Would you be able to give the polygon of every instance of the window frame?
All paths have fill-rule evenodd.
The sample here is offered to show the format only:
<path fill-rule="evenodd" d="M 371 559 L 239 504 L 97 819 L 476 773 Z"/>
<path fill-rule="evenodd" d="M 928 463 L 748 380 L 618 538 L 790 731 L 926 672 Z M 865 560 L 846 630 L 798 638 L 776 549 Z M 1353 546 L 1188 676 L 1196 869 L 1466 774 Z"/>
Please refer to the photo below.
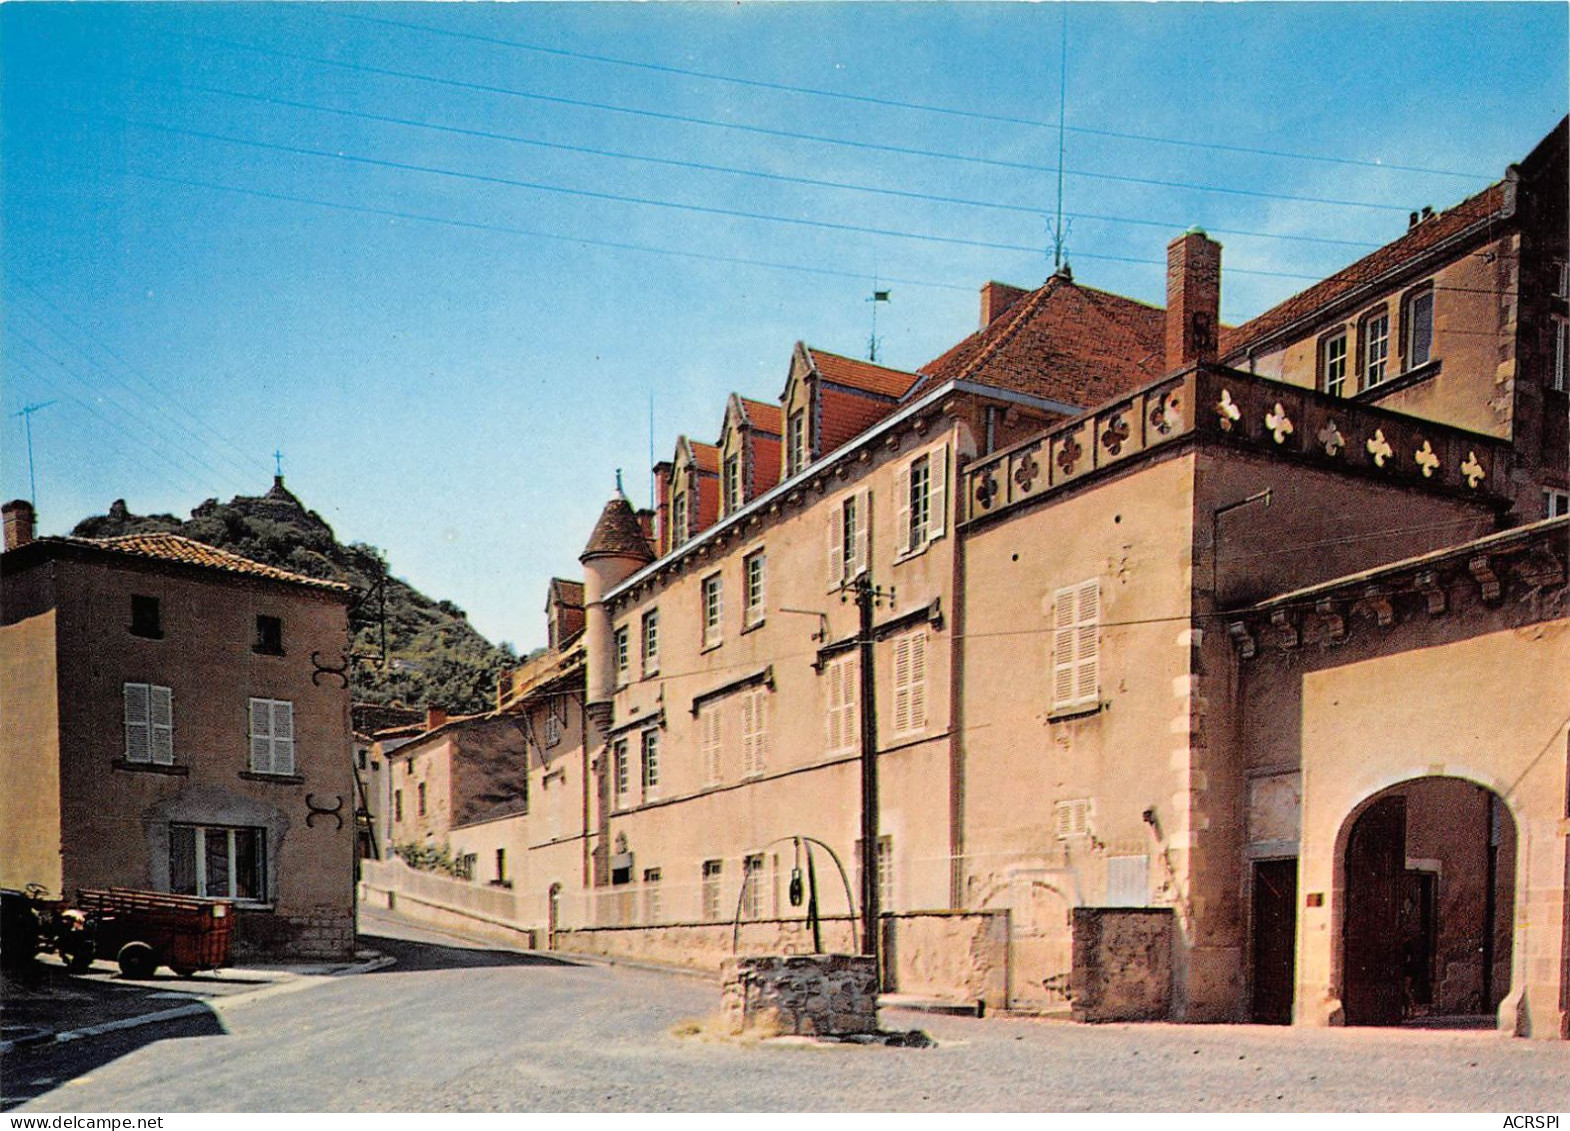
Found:
<path fill-rule="evenodd" d="M 640 656 L 643 675 L 645 679 L 658 674 L 659 670 L 659 612 L 657 607 L 643 612 L 640 622 Z"/>
<path fill-rule="evenodd" d="M 659 797 L 661 783 L 659 762 L 660 748 L 660 731 L 656 726 L 642 730 L 640 738 L 640 781 L 643 799 L 647 800 Z"/>
<path fill-rule="evenodd" d="M 161 599 L 156 596 L 132 593 L 130 597 L 131 620 L 126 630 L 132 635 L 143 639 L 160 640 L 164 638 L 161 617 Z"/>
<path fill-rule="evenodd" d="M 948 477 L 951 463 L 947 440 L 927 448 L 899 465 L 895 481 L 896 509 L 895 522 L 897 545 L 895 564 L 920 554 L 948 533 L 947 512 L 949 497 Z M 918 490 L 918 470 L 925 490 Z"/>
<path fill-rule="evenodd" d="M 625 686 L 630 683 L 630 639 L 629 626 L 623 625 L 613 629 L 613 651 L 615 662 L 616 682 L 617 686 Z"/>
<path fill-rule="evenodd" d="M 203 898 L 223 898 L 247 905 L 265 905 L 269 903 L 268 869 L 269 849 L 266 827 L 206 825 L 183 822 L 171 822 L 169 826 L 169 889 L 172 894 L 188 894 Z M 216 893 L 208 883 L 207 871 L 211 856 L 207 846 L 208 836 L 219 833 L 224 834 L 224 858 L 226 862 L 225 891 Z M 177 836 L 188 829 L 192 834 L 192 891 L 176 891 L 176 866 Z M 239 866 L 236 834 L 249 834 L 252 839 L 253 849 L 251 885 L 254 895 L 236 895 Z"/>
<path fill-rule="evenodd" d="M 1563 392 L 1570 391 L 1570 320 L 1554 315 L 1549 319 L 1553 328 L 1553 341 L 1551 346 L 1552 362 L 1547 384 L 1550 391 Z"/>
<path fill-rule="evenodd" d="M 1408 290 L 1402 299 L 1402 329 L 1400 345 L 1404 372 L 1420 368 L 1434 360 L 1435 318 L 1435 286 L 1430 280 Z M 1417 314 L 1418 304 L 1427 300 L 1427 337 L 1424 355 L 1421 360 L 1417 360 Z"/>
<path fill-rule="evenodd" d="M 742 769 L 741 777 L 754 778 L 766 773 L 769 751 L 769 690 L 765 685 L 741 691 Z"/>
<path fill-rule="evenodd" d="M 720 920 L 723 878 L 723 861 L 719 859 L 710 859 L 702 861 L 700 877 L 700 910 L 699 919 L 703 922 L 715 922 Z"/>
<path fill-rule="evenodd" d="M 756 921 L 763 918 L 763 877 L 766 870 L 766 859 L 764 853 L 749 853 L 742 858 L 742 884 L 739 902 L 740 917 L 744 920 Z"/>
<path fill-rule="evenodd" d="M 626 736 L 615 740 L 612 745 L 612 783 L 613 807 L 618 809 L 628 807 L 631 803 L 631 778 L 630 743 Z"/>
<path fill-rule="evenodd" d="M 1051 714 L 1076 713 L 1101 707 L 1100 656 L 1102 606 L 1099 578 L 1092 578 L 1054 591 L 1049 699 Z"/>
<path fill-rule="evenodd" d="M 700 585 L 700 613 L 701 647 L 705 650 L 719 646 L 724 642 L 723 619 L 724 609 L 723 572 L 717 571 L 702 578 Z"/>
<path fill-rule="evenodd" d="M 861 747 L 859 657 L 853 652 L 828 660 L 823 670 L 828 683 L 825 698 L 825 753 L 828 757 L 858 753 Z"/>
<path fill-rule="evenodd" d="M 644 868 L 642 876 L 643 908 L 643 919 L 645 924 L 654 924 L 663 920 L 663 905 L 661 887 L 662 874 L 661 868 Z"/>
<path fill-rule="evenodd" d="M 266 614 L 255 614 L 255 632 L 252 648 L 253 652 L 260 655 L 285 656 L 283 640 L 283 617 Z"/>
<path fill-rule="evenodd" d="M 1349 364 L 1351 360 L 1349 353 L 1351 338 L 1347 325 L 1343 324 L 1322 336 L 1319 345 L 1319 386 L 1321 391 L 1331 396 L 1344 397 Z M 1331 357 L 1331 347 L 1340 344 L 1340 357 Z M 1340 365 L 1340 372 L 1332 379 L 1331 366 Z"/>
<path fill-rule="evenodd" d="M 724 457 L 722 469 L 722 490 L 725 513 L 730 514 L 741 508 L 743 504 L 742 464 L 741 453 L 737 452 Z"/>
<path fill-rule="evenodd" d="M 827 572 L 828 592 L 838 592 L 871 567 L 871 489 L 863 488 L 848 493 L 829 510 L 826 524 Z"/>
<path fill-rule="evenodd" d="M 723 714 L 720 702 L 710 702 L 700 707 L 698 714 L 699 746 L 704 785 L 709 786 L 720 784 L 723 779 Z"/>
<path fill-rule="evenodd" d="M 1562 489 L 1544 487 L 1543 491 L 1544 501 L 1544 518 L 1560 517 L 1570 513 L 1570 491 Z"/>
<path fill-rule="evenodd" d="M 788 466 L 787 478 L 799 473 L 808 465 L 810 458 L 809 442 L 805 408 L 799 408 L 789 414 L 786 426 Z"/>
<path fill-rule="evenodd" d="M 1383 304 L 1366 312 L 1358 320 L 1359 332 L 1358 377 L 1359 393 L 1386 383 L 1390 378 L 1390 340 L 1391 320 L 1389 307 Z M 1375 324 L 1381 324 L 1381 333 L 1376 337 L 1372 331 Z M 1377 362 L 1372 358 L 1376 342 L 1380 349 Z M 1378 376 L 1370 378 L 1377 363 Z"/>
<path fill-rule="evenodd" d="M 891 666 L 890 727 L 891 735 L 896 738 L 918 735 L 926 731 L 928 726 L 927 706 L 928 690 L 927 655 L 928 629 L 923 625 L 892 638 L 893 654 Z"/>
<path fill-rule="evenodd" d="M 293 701 L 253 697 L 249 698 L 249 769 L 251 773 L 283 777 L 294 777 L 297 772 L 296 748 Z M 267 704 L 268 729 L 265 734 L 257 730 L 258 704 Z M 277 734 L 278 711 L 280 707 L 287 708 L 288 734 L 284 736 Z M 257 757 L 259 740 L 268 742 L 267 766 L 260 765 Z M 286 766 L 280 768 L 279 749 L 286 750 Z"/>
<path fill-rule="evenodd" d="M 671 505 L 672 509 L 672 541 L 671 548 L 674 549 L 686 543 L 690 537 L 690 526 L 687 505 L 688 491 L 676 491 L 673 496 Z"/>
<path fill-rule="evenodd" d="M 754 628 L 764 623 L 766 616 L 767 561 L 764 548 L 759 547 L 744 555 L 742 561 L 744 596 L 743 628 Z"/>

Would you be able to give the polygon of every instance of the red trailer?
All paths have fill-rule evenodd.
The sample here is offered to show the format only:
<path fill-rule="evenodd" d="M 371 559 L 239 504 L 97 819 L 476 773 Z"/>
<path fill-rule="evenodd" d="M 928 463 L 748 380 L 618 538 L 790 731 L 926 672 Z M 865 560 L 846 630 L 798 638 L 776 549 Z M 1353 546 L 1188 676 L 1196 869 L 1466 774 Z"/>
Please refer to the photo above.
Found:
<path fill-rule="evenodd" d="M 123 888 L 80 890 L 76 906 L 96 921 L 96 951 L 101 956 L 115 955 L 123 975 L 136 978 L 149 978 L 159 965 L 167 965 L 181 976 L 229 965 L 234 914 L 231 900 L 211 899 Z"/>

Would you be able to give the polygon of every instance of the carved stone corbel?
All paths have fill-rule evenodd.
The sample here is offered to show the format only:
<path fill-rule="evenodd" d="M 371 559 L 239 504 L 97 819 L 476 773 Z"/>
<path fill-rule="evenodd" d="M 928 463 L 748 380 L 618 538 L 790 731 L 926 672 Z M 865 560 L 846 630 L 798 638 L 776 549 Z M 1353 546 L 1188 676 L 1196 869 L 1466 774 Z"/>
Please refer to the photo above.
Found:
<path fill-rule="evenodd" d="M 1479 583 L 1483 600 L 1489 603 L 1498 602 L 1502 596 L 1502 582 L 1493 569 L 1493 564 L 1489 556 L 1485 554 L 1471 558 L 1468 562 L 1468 569 L 1473 578 Z"/>
<path fill-rule="evenodd" d="M 1415 577 L 1414 586 L 1425 598 L 1429 615 L 1437 615 L 1445 613 L 1447 605 L 1447 594 L 1440 584 L 1436 570 L 1420 571 Z"/>
<path fill-rule="evenodd" d="M 1296 648 L 1300 643 L 1300 633 L 1290 613 L 1284 609 L 1279 609 L 1272 612 L 1270 617 L 1271 623 L 1278 631 L 1277 643 L 1284 650 Z"/>
<path fill-rule="evenodd" d="M 1246 624 L 1240 621 L 1230 623 L 1227 627 L 1228 633 L 1243 660 L 1252 659 L 1256 654 L 1257 649 L 1255 640 L 1248 632 Z"/>
<path fill-rule="evenodd" d="M 1322 641 L 1326 644 L 1339 644 L 1346 639 L 1346 626 L 1344 613 L 1335 601 L 1327 598 L 1316 602 L 1315 612 L 1322 619 L 1323 631 Z"/>
<path fill-rule="evenodd" d="M 1385 587 L 1378 585 L 1369 585 L 1364 588 L 1359 604 L 1361 608 L 1373 614 L 1380 627 L 1390 627 L 1394 619 L 1394 611 L 1389 591 Z"/>

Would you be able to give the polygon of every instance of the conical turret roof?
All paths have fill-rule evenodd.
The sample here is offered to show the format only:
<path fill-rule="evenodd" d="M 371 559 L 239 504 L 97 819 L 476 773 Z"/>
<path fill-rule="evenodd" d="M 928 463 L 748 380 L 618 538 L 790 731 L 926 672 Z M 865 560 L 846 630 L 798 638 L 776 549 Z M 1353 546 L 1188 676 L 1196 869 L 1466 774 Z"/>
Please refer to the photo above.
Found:
<path fill-rule="evenodd" d="M 628 500 L 618 491 L 603 509 L 585 549 L 580 556 L 580 562 L 586 562 L 594 558 L 610 556 L 632 558 L 642 562 L 651 562 L 654 556 L 641 524 Z"/>

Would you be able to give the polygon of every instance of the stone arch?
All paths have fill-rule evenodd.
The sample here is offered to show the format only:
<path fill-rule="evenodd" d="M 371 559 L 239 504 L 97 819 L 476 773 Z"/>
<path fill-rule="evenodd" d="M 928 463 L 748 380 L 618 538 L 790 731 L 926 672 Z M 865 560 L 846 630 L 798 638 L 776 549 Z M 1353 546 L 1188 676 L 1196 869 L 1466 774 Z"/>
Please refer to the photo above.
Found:
<path fill-rule="evenodd" d="M 1331 982 L 1347 1025 L 1456 1024 L 1461 1017 L 1489 1026 L 1511 990 L 1514 950 L 1513 914 L 1519 880 L 1518 853 L 1521 816 L 1499 783 L 1487 774 L 1448 766 L 1387 775 L 1362 792 L 1338 828 L 1334 853 Z"/>

